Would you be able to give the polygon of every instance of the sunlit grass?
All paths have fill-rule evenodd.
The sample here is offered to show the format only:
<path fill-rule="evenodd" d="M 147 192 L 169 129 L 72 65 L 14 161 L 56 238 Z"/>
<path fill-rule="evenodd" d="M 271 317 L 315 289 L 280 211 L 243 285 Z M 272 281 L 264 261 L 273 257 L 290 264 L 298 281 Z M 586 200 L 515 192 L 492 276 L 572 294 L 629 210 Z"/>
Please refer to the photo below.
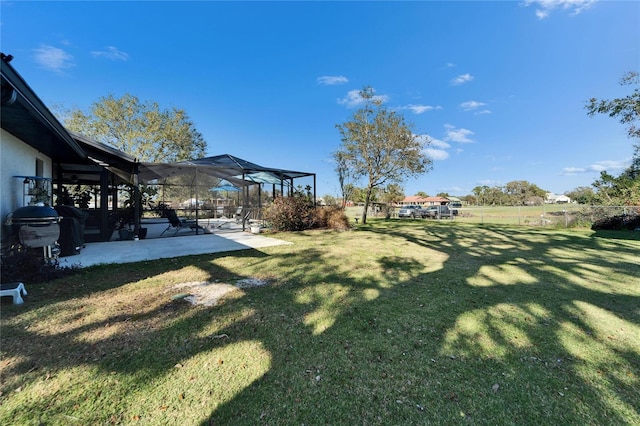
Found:
<path fill-rule="evenodd" d="M 263 249 L 94 268 L 60 281 L 30 286 L 25 306 L 2 305 L 0 424 L 398 424 L 640 424 L 640 264 L 640 243 L 631 232 L 603 238 L 591 232 L 467 225 L 457 222 L 374 220 L 349 232 L 319 231 L 274 235 L 295 244 Z M 214 282 L 229 289 L 214 306 L 192 306 L 184 300 L 180 283 Z M 269 285 L 239 289 L 231 286 L 244 277 L 266 280 Z"/>

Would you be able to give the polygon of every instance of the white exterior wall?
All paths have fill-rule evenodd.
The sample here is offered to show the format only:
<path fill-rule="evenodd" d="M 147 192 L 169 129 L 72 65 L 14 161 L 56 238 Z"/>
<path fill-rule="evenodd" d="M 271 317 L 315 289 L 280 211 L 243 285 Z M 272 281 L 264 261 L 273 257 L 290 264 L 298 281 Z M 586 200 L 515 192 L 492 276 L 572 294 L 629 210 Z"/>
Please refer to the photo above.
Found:
<path fill-rule="evenodd" d="M 52 178 L 52 160 L 29 145 L 2 129 L 0 129 L 0 219 L 4 225 L 7 215 L 16 209 L 22 207 L 23 199 L 23 180 L 12 177 L 16 175 L 29 176 L 34 176 L 36 172 L 36 159 L 43 160 L 43 177 Z"/>

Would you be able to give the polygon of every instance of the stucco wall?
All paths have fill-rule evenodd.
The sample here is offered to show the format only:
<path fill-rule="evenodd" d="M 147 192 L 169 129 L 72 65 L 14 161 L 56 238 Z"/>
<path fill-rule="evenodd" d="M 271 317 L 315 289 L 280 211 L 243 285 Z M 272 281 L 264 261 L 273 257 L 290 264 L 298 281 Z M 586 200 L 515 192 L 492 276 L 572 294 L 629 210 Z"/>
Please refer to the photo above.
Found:
<path fill-rule="evenodd" d="M 5 230 L 4 224 L 7 214 L 22 206 L 23 198 L 22 196 L 23 180 L 12 177 L 16 175 L 31 176 L 35 175 L 36 169 L 36 159 L 42 160 L 44 164 L 43 177 L 52 178 L 52 160 L 6 131 L 2 129 L 0 135 L 0 219 L 2 222 L 2 236 L 4 236 Z"/>

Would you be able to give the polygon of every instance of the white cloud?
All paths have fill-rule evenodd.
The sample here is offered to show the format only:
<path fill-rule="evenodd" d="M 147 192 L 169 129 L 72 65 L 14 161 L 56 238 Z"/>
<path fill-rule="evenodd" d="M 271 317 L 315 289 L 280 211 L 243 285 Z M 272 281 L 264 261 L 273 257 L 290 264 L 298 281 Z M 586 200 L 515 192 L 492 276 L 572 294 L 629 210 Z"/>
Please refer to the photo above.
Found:
<path fill-rule="evenodd" d="M 427 111 L 443 109 L 441 108 L 443 107 L 439 106 L 420 105 L 408 104 L 410 105 L 403 106 L 398 108 L 398 109 L 403 110 L 410 110 L 415 114 L 421 114 Z"/>
<path fill-rule="evenodd" d="M 459 104 L 459 107 L 463 109 L 464 111 L 468 111 L 477 109 L 480 107 L 487 105 L 486 103 L 479 102 L 472 100 Z"/>
<path fill-rule="evenodd" d="M 431 145 L 442 149 L 446 149 L 451 147 L 451 145 L 444 141 L 438 139 L 432 138 L 431 141 Z"/>
<path fill-rule="evenodd" d="M 606 160 L 596 162 L 586 167 L 567 167 L 563 168 L 562 175 L 574 175 L 584 173 L 599 173 L 605 171 L 612 173 L 623 171 L 624 169 L 628 168 L 631 163 L 631 160 Z"/>
<path fill-rule="evenodd" d="M 441 149 L 433 148 L 425 148 L 424 151 L 425 155 L 429 157 L 431 159 L 435 161 L 445 160 L 449 157 L 449 153 L 446 151 Z"/>
<path fill-rule="evenodd" d="M 444 139 L 446 141 L 451 141 L 461 143 L 471 143 L 474 141 L 468 137 L 475 133 L 467 129 L 461 128 L 456 128 L 455 126 L 448 124 L 445 125 L 446 131 L 446 135 Z"/>
<path fill-rule="evenodd" d="M 501 186 L 503 182 L 499 181 L 490 179 L 484 179 L 477 182 L 481 185 L 485 185 L 489 187 Z"/>
<path fill-rule="evenodd" d="M 588 169 L 577 167 L 565 167 L 563 170 L 563 174 L 566 175 L 573 175 L 586 172 L 587 170 Z"/>
<path fill-rule="evenodd" d="M 36 62 L 45 68 L 57 72 L 61 72 L 66 69 L 73 67 L 75 64 L 72 62 L 73 56 L 61 49 L 47 45 L 42 45 L 38 48 L 34 49 Z"/>
<path fill-rule="evenodd" d="M 424 147 L 423 152 L 430 158 L 435 161 L 438 160 L 446 160 L 449 156 L 447 149 L 451 147 L 451 145 L 444 141 L 437 139 L 433 138 L 426 134 L 422 135 L 415 135 L 420 140 Z"/>
<path fill-rule="evenodd" d="M 117 47 L 113 46 L 106 46 L 106 50 L 100 51 L 91 51 L 90 53 L 95 57 L 103 57 L 110 60 L 120 60 L 124 61 L 128 60 L 129 56 L 126 52 L 120 51 Z"/>
<path fill-rule="evenodd" d="M 317 78 L 317 83 L 323 85 L 338 85 L 345 84 L 349 81 L 346 77 L 342 76 L 322 76 Z"/>
<path fill-rule="evenodd" d="M 576 15 L 596 4 L 598 0 L 524 0 L 524 6 L 537 5 L 538 7 L 535 12 L 538 19 L 546 19 L 551 13 L 551 12 L 557 9 L 570 10 L 572 15 Z"/>
<path fill-rule="evenodd" d="M 454 85 L 460 85 L 471 81 L 475 78 L 474 77 L 468 73 L 466 73 L 458 76 L 451 80 L 451 84 Z"/>
<path fill-rule="evenodd" d="M 616 160 L 610 160 L 606 161 L 600 161 L 593 164 L 588 167 L 591 171 L 599 172 L 607 170 L 608 171 L 624 170 L 626 168 L 630 165 L 630 160 L 614 161 Z"/>
<path fill-rule="evenodd" d="M 345 105 L 350 108 L 357 107 L 363 104 L 364 100 L 360 94 L 360 90 L 353 90 L 349 91 L 345 97 L 337 100 L 337 104 Z M 378 101 L 384 103 L 388 101 L 388 96 L 384 95 L 374 95 L 372 99 L 374 101 Z"/>
<path fill-rule="evenodd" d="M 475 112 L 476 115 L 488 114 L 492 114 L 493 113 L 489 110 L 485 109 L 480 111 Z"/>

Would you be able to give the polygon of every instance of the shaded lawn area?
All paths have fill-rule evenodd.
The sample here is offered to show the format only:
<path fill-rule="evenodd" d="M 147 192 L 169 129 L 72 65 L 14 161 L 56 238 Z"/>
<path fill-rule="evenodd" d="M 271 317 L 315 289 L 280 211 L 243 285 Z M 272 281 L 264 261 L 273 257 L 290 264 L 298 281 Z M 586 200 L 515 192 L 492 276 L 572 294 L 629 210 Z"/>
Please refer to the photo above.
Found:
<path fill-rule="evenodd" d="M 425 424 L 640 424 L 640 241 L 635 233 L 606 233 L 461 224 L 448 222 L 375 220 L 348 233 L 318 231 L 276 235 L 295 244 L 264 249 L 90 268 L 79 274 L 47 284 L 30 285 L 27 303 L 21 307 L 2 304 L 0 424 L 9 424 Z M 193 306 L 179 297 L 178 283 L 202 281 L 232 284 L 247 277 L 269 281 L 267 286 L 230 291 L 214 306 Z"/>

